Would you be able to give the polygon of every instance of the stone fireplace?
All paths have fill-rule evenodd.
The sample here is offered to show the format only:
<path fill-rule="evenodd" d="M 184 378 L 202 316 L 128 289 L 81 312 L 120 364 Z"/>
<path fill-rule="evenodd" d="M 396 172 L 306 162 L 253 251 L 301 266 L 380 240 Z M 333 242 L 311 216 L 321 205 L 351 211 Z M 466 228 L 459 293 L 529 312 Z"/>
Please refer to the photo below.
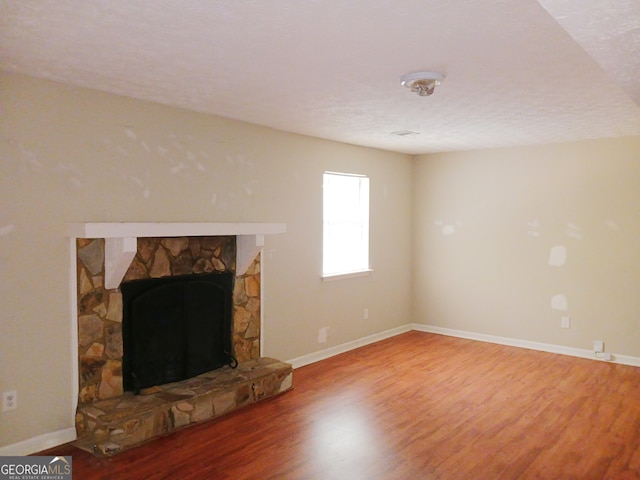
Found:
<path fill-rule="evenodd" d="M 111 224 L 116 230 L 115 236 L 98 236 L 104 223 L 92 231 L 84 223 L 82 228 L 75 227 L 71 236 L 75 238 L 77 307 L 78 363 L 78 406 L 76 416 L 77 446 L 98 454 L 111 455 L 189 425 L 214 418 L 253 402 L 287 391 L 292 385 L 292 366 L 274 359 L 261 357 L 261 248 L 264 239 L 252 230 L 265 229 L 265 224 L 241 224 L 238 235 L 208 235 L 204 233 L 226 233 L 235 229 L 234 224 L 169 224 L 170 228 L 156 224 Z M 123 309 L 122 286 L 147 279 L 200 278 L 213 274 L 225 275 L 232 278 L 230 337 L 227 341 L 238 364 L 236 368 L 224 366 L 178 381 L 143 389 L 140 395 L 124 390 L 123 377 Z M 150 236 L 154 233 L 169 233 L 173 235 Z M 133 228 L 137 229 L 135 237 L 128 235 Z M 179 230 L 187 235 L 173 236 Z M 176 225 L 183 227 L 176 231 Z"/>

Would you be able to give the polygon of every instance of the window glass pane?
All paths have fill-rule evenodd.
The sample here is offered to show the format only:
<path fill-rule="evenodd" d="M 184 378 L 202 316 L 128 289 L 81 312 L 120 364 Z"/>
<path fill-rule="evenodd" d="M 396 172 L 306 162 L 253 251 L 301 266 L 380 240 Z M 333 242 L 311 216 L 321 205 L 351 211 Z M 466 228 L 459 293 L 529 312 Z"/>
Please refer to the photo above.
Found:
<path fill-rule="evenodd" d="M 323 275 L 332 275 L 367 270 L 369 265 L 369 177 L 326 172 L 324 176 L 323 205 Z"/>

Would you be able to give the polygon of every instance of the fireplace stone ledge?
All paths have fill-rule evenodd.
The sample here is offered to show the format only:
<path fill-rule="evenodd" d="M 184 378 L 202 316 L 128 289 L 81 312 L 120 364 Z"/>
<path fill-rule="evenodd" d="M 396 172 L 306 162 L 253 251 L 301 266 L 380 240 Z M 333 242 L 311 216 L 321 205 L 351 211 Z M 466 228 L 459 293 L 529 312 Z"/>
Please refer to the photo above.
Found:
<path fill-rule="evenodd" d="M 241 363 L 234 369 L 225 367 L 179 382 L 171 383 L 150 389 L 152 393 L 137 395 L 128 392 L 121 396 L 106 399 L 78 406 L 76 422 L 78 437 L 74 444 L 79 448 L 98 455 L 110 456 L 168 434 L 181 428 L 215 418 L 242 407 L 287 391 L 292 388 L 293 369 L 290 364 L 271 358 L 262 357 Z"/>

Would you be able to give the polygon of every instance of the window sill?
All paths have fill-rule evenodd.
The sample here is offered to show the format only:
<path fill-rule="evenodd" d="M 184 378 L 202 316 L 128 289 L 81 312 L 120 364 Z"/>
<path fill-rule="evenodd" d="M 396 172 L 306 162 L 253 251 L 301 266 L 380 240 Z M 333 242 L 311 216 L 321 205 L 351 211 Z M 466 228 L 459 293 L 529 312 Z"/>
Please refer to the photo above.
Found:
<path fill-rule="evenodd" d="M 323 275 L 322 278 L 323 282 L 339 280 L 350 278 L 363 277 L 368 275 L 374 271 L 371 269 L 367 269 L 365 270 L 357 271 L 327 275 Z"/>

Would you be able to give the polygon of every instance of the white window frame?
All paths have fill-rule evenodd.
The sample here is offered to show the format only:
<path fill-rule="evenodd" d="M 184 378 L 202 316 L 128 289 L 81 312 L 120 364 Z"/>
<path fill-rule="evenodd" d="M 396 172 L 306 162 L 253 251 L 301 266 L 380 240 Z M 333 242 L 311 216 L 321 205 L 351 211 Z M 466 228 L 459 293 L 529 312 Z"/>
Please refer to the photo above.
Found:
<path fill-rule="evenodd" d="M 369 226 L 370 178 L 365 175 L 326 171 L 323 174 L 323 254 L 322 277 L 324 281 L 368 275 L 372 271 L 370 267 L 369 234 Z M 334 190 L 340 188 L 340 184 L 353 190 L 341 192 Z"/>

